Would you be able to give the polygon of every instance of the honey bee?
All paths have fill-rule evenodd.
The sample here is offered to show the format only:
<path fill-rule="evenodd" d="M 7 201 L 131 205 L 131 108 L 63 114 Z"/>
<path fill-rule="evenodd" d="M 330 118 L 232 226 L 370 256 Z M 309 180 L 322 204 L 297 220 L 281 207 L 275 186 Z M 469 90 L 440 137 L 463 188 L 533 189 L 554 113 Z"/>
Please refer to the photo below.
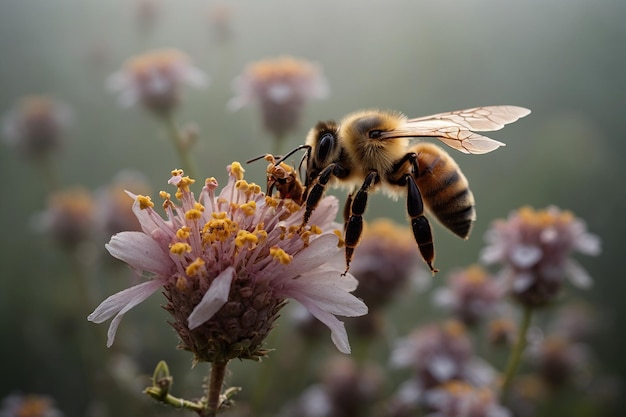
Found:
<path fill-rule="evenodd" d="M 299 173 L 291 166 L 283 162 L 277 162 L 277 157 L 271 154 L 266 154 L 246 161 L 250 163 L 260 159 L 264 159 L 269 162 L 266 170 L 267 182 L 266 194 L 270 196 L 276 188 L 281 199 L 292 199 L 296 204 L 301 205 L 304 203 L 304 198 L 305 188 L 300 179 Z"/>
<path fill-rule="evenodd" d="M 467 154 L 482 154 L 490 152 L 506 144 L 476 133 L 482 131 L 496 131 L 530 113 L 528 109 L 515 106 L 489 106 L 443 113 L 411 119 L 397 111 L 370 110 L 360 111 L 347 115 L 338 123 L 333 121 L 319 122 L 307 135 L 306 143 L 296 148 L 275 162 L 279 167 L 283 160 L 299 150 L 306 150 L 301 163 L 306 163 L 306 172 L 302 199 L 306 206 L 302 227 L 306 226 L 328 186 L 342 186 L 349 191 L 344 210 L 344 226 L 346 269 L 347 274 L 354 252 L 362 235 L 363 219 L 369 193 L 380 189 L 393 196 L 405 195 L 407 212 L 414 236 L 422 257 L 434 275 L 438 271 L 434 266 L 435 251 L 430 223 L 425 215 L 425 208 L 445 227 L 461 238 L 467 239 L 476 217 L 473 196 L 466 178 L 453 158 L 438 146 L 425 142 L 411 143 L 412 138 L 435 137 L 450 147 Z"/>

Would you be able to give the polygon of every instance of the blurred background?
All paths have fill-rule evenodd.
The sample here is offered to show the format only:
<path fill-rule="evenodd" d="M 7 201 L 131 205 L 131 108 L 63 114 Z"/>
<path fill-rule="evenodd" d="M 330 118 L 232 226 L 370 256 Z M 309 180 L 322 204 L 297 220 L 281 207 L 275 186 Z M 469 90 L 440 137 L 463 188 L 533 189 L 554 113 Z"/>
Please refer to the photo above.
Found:
<path fill-rule="evenodd" d="M 225 185 L 227 164 L 234 160 L 243 161 L 274 149 L 273 136 L 265 130 L 255 106 L 229 112 L 226 105 L 235 94 L 231 84 L 249 62 L 286 55 L 317 62 L 328 84 L 328 98 L 308 102 L 297 128 L 286 135 L 285 150 L 302 143 L 309 128 L 319 120 L 336 119 L 361 108 L 395 109 L 414 117 L 483 105 L 510 104 L 531 108 L 533 114 L 491 135 L 508 146 L 483 156 L 452 154 L 469 180 L 477 202 L 478 219 L 469 242 L 462 241 L 435 224 L 439 273 L 432 286 L 444 285 L 447 273 L 477 262 L 484 234 L 493 221 L 526 204 L 540 209 L 551 204 L 575 212 L 602 241 L 601 256 L 578 258 L 595 282 L 589 291 L 566 288 L 566 295 L 592 306 L 595 330 L 588 344 L 593 353 L 594 372 L 607 376 L 606 390 L 616 393 L 623 387 L 621 379 L 626 373 L 626 308 L 622 300 L 626 287 L 619 258 L 624 256 L 626 199 L 623 121 L 626 26 L 626 3 L 620 0 L 503 2 L 499 1 L 320 1 L 303 3 L 283 0 L 214 2 L 206 0 L 111 0 L 103 3 L 74 0 L 3 0 L 0 6 L 0 112 L 7 116 L 23 96 L 48 94 L 68 106 L 69 124 L 63 135 L 64 147 L 50 159 L 62 188 L 79 186 L 93 193 L 109 185 L 121 171 L 131 170 L 142 176 L 154 196 L 167 185 L 171 170 L 181 165 L 162 123 L 141 107 L 124 108 L 106 82 L 129 58 L 154 49 L 174 48 L 184 52 L 211 81 L 207 89 L 186 88 L 174 117 L 182 126 L 191 123 L 198 136 L 192 155 L 199 177 L 214 176 Z M 36 393 L 50 396 L 65 415 L 132 415 L 139 412 L 165 416 L 175 413 L 140 395 L 159 359 L 167 360 L 175 377 L 176 393 L 201 396 L 199 384 L 208 369 L 202 364 L 191 370 L 191 356 L 175 349 L 177 337 L 168 325 L 163 296 L 157 294 L 125 316 L 114 348 L 105 349 L 105 326 L 87 322 L 86 317 L 105 297 L 131 285 L 134 277 L 128 268 L 110 262 L 103 246 L 110 237 L 101 235 L 71 253 L 36 231 L 50 194 L 41 170 L 5 143 L 0 148 L 0 177 L 5 178 L 0 221 L 0 315 L 2 372 L 0 398 L 15 393 Z M 261 363 L 234 363 L 229 383 L 242 386 L 241 401 L 262 415 L 278 415 L 284 405 L 318 378 L 319 364 L 335 350 L 324 332 L 318 350 L 307 355 L 306 370 L 286 388 L 275 382 L 280 363 L 289 363 L 290 322 L 285 312 L 267 346 L 278 349 Z M 397 336 L 406 334 L 432 312 L 431 289 L 401 295 L 387 311 Z M 130 385 L 105 406 L 93 406 L 99 384 L 88 375 L 93 368 L 114 368 Z M 405 220 L 404 204 L 376 194 L 368 207 L 367 220 L 387 216 L 402 224 Z M 617 395 L 606 395 L 612 399 L 606 408 L 579 408 L 568 415 L 620 415 L 626 410 Z M 263 184 L 265 162 L 247 165 L 246 179 Z M 372 348 L 370 356 L 384 365 L 389 359 L 389 348 L 383 343 Z M 500 356 L 494 366 L 503 367 Z"/>

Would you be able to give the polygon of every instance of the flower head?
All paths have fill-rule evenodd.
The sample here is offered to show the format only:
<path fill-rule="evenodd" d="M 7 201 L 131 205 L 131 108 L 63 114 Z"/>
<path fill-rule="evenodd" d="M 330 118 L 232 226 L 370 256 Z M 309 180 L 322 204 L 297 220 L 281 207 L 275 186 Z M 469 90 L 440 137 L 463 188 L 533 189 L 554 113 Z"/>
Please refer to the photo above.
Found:
<path fill-rule="evenodd" d="M 325 98 L 328 94 L 328 87 L 319 67 L 315 64 L 307 61 L 286 56 L 273 59 L 263 60 L 249 64 L 242 74 L 234 80 L 234 88 L 236 95 L 229 103 L 229 107 L 234 111 L 252 103 L 260 106 L 264 125 L 266 129 L 277 137 L 281 137 L 290 131 L 296 128 L 300 120 L 303 107 L 308 100 L 313 99 Z"/>
<path fill-rule="evenodd" d="M 8 144 L 15 147 L 27 158 L 36 158 L 41 157 L 60 148 L 64 131 L 70 123 L 71 117 L 71 112 L 68 106 L 48 96 L 27 96 L 22 98 L 14 108 L 3 118 L 3 137 Z"/>
<path fill-rule="evenodd" d="M 132 171 L 120 171 L 113 179 L 111 183 L 98 191 L 96 195 L 98 215 L 97 216 L 103 234 L 108 237 L 125 230 L 141 230 L 139 222 L 132 211 L 132 204 L 124 190 L 132 189 L 143 194 L 148 194 L 150 189 L 146 179 L 140 173 Z"/>
<path fill-rule="evenodd" d="M 542 210 L 535 210 L 529 207 L 522 208 L 510 214 L 509 219 L 496 221 L 486 235 L 487 245 L 480 256 L 485 263 L 503 263 L 511 278 L 511 292 L 517 300 L 525 305 L 534 306 L 544 305 L 553 300 L 560 290 L 564 276 L 569 277 L 572 283 L 581 287 L 591 286 L 591 279 L 584 269 L 570 257 L 570 253 L 576 251 L 590 255 L 597 255 L 600 251 L 600 242 L 597 236 L 587 232 L 585 223 L 568 211 L 562 211 L 556 207 L 552 206 Z"/>
<path fill-rule="evenodd" d="M 181 51 L 174 49 L 165 49 L 148 52 L 129 59 L 121 70 L 110 77 L 107 83 L 112 90 L 121 92 L 120 103 L 124 106 L 130 106 L 140 104 L 149 110 L 161 115 L 168 114 L 176 108 L 180 101 L 182 84 L 187 84 L 197 87 L 204 87 L 208 81 L 206 75 L 192 64 L 191 59 Z"/>
<path fill-rule="evenodd" d="M 508 417 L 513 416 L 511 412 L 500 405 L 494 392 L 488 388 L 482 387 L 476 387 L 461 381 L 450 381 L 443 385 L 426 393 L 425 398 L 426 406 L 433 411 L 433 416 L 444 417 Z"/>
<path fill-rule="evenodd" d="M 92 195 L 86 190 L 80 187 L 76 187 L 56 192 L 49 196 L 47 209 L 39 215 L 37 225 L 41 232 L 45 233 L 56 243 L 67 248 L 74 248 L 91 237 L 93 232 L 93 224 L 95 220 L 95 204 Z"/>
<path fill-rule="evenodd" d="M 457 271 L 450 275 L 448 281 L 448 286 L 436 293 L 435 300 L 436 303 L 451 310 L 456 318 L 468 325 L 476 324 L 480 320 L 485 318 L 490 314 L 494 312 L 502 295 L 501 287 L 499 285 L 488 272 L 478 265 L 473 265 L 465 269 Z"/>
<path fill-rule="evenodd" d="M 473 380 L 477 369 L 475 365 L 472 343 L 463 324 L 454 320 L 439 324 L 430 324 L 419 328 L 407 337 L 400 340 L 392 355 L 391 360 L 394 365 L 404 367 L 409 367 L 413 369 L 418 382 L 421 389 L 427 390 L 454 379 L 469 381 Z"/>
<path fill-rule="evenodd" d="M 112 344 L 122 315 L 162 287 L 168 302 L 165 308 L 174 318 L 172 325 L 179 335 L 181 348 L 192 351 L 196 361 L 224 361 L 234 358 L 257 358 L 265 353 L 261 347 L 287 297 L 301 302 L 317 318 L 330 328 L 332 339 L 339 350 L 346 353 L 350 350 L 344 325 L 334 315 L 355 316 L 366 314 L 367 306 L 349 292 L 356 288 L 357 282 L 352 276 L 341 277 L 342 264 L 334 220 L 338 207 L 337 199 L 328 197 L 321 201 L 311 220 L 311 228 L 300 229 L 303 209 L 292 202 L 265 196 L 258 185 L 244 181 L 242 165 L 235 162 L 228 167 L 229 182 L 217 195 L 218 184 L 214 178 L 207 179 L 197 200 L 190 188 L 194 181 L 178 170 L 173 171 L 169 183 L 176 187 L 177 205 L 168 193 L 161 192 L 166 219 L 158 215 L 150 198 L 128 193 L 135 199 L 133 210 L 141 223 L 142 232 L 123 232 L 113 236 L 107 247 L 110 253 L 151 278 L 147 281 L 109 297 L 89 316 L 89 320 L 99 323 L 115 316 L 109 328 L 108 346 Z"/>

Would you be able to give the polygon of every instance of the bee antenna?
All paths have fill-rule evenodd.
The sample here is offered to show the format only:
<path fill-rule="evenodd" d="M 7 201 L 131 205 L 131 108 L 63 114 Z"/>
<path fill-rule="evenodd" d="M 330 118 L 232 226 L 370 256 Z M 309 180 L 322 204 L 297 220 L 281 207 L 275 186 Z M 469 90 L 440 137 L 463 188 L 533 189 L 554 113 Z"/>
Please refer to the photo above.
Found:
<path fill-rule="evenodd" d="M 306 145 L 301 145 L 295 148 L 291 151 L 277 160 L 275 163 L 276 167 L 277 166 L 287 158 L 292 155 L 298 151 L 303 149 L 307 149 L 307 155 L 310 151 L 311 147 L 312 146 L 304 144 Z"/>
<path fill-rule="evenodd" d="M 253 158 L 246 161 L 246 163 L 251 163 L 256 161 L 262 159 L 266 158 L 268 156 L 267 152 L 266 154 L 262 154 L 259 156 Z M 274 156 L 275 159 L 279 157 L 278 156 Z"/>

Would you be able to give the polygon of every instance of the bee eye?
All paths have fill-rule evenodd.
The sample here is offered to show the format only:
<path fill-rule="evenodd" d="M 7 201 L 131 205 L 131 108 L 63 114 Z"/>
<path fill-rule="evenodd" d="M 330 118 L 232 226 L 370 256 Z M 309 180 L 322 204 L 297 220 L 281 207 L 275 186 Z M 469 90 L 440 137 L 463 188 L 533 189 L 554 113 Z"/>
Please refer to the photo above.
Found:
<path fill-rule="evenodd" d="M 383 131 L 379 130 L 370 130 L 369 133 L 369 138 L 376 139 L 377 139 L 381 138 Z"/>
<path fill-rule="evenodd" d="M 330 133 L 326 133 L 320 137 L 318 145 L 318 155 L 320 159 L 325 160 L 330 153 L 334 145 L 335 140 L 334 136 Z"/>

